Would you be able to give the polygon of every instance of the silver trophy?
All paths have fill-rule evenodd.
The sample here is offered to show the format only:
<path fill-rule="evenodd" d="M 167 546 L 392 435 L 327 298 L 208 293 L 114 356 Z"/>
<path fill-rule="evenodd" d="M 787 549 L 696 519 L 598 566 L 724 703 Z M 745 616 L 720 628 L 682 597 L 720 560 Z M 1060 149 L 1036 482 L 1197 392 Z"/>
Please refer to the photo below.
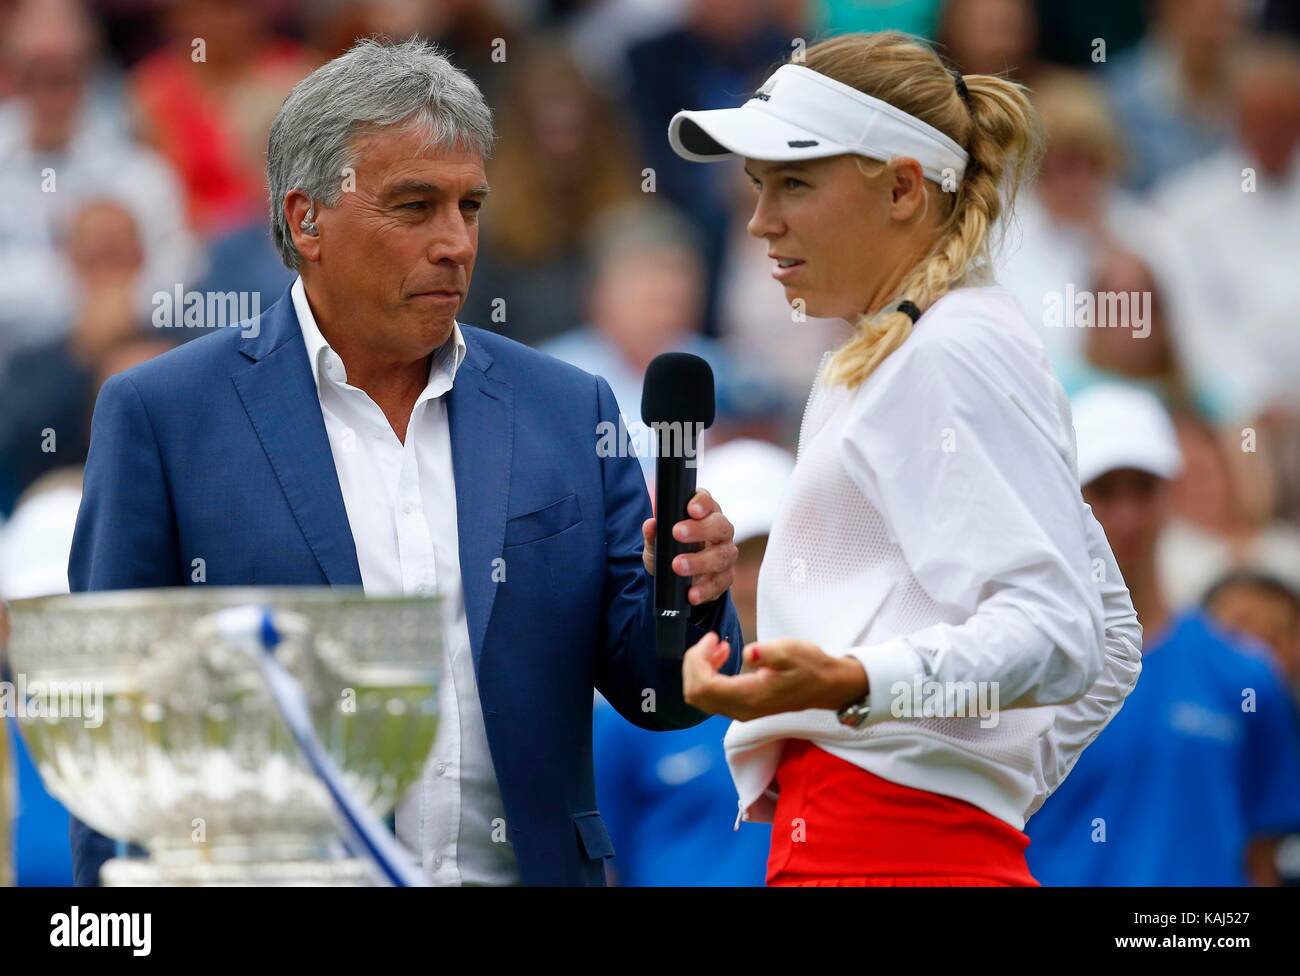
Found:
<path fill-rule="evenodd" d="M 76 816 L 102 833 L 145 847 L 148 857 L 118 857 L 106 863 L 100 879 L 107 885 L 410 883 L 417 878 L 412 862 L 382 823 L 408 787 L 417 782 L 438 730 L 438 687 L 443 663 L 440 602 L 435 598 L 366 598 L 358 588 L 190 588 L 78 594 L 12 602 L 8 668 L 23 736 L 47 787 Z"/>

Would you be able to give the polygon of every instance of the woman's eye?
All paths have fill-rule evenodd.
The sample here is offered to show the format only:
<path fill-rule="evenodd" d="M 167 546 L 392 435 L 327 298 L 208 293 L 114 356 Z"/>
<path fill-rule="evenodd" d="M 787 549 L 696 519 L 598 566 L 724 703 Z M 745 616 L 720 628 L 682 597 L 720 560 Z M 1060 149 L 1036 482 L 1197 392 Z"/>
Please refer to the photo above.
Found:
<path fill-rule="evenodd" d="M 801 180 L 789 177 L 784 180 L 784 184 L 787 189 L 792 190 L 808 186 L 807 184 Z"/>

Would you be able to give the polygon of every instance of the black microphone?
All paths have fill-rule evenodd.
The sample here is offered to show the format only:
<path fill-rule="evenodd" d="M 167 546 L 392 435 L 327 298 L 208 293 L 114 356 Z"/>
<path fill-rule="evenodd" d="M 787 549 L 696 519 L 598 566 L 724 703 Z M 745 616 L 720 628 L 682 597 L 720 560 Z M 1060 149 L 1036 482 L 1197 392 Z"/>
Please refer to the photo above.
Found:
<path fill-rule="evenodd" d="M 715 418 L 714 380 L 711 368 L 703 358 L 686 353 L 672 352 L 659 355 L 650 363 L 645 376 L 642 403 L 642 420 L 652 429 L 657 450 L 655 500 L 656 529 L 654 586 L 658 658 L 679 660 L 685 649 L 687 621 L 692 608 L 686 597 L 692 580 L 676 575 L 671 565 L 677 554 L 698 550 L 701 545 L 678 542 L 671 533 L 676 523 L 688 518 L 687 507 L 695 492 L 700 435 Z"/>

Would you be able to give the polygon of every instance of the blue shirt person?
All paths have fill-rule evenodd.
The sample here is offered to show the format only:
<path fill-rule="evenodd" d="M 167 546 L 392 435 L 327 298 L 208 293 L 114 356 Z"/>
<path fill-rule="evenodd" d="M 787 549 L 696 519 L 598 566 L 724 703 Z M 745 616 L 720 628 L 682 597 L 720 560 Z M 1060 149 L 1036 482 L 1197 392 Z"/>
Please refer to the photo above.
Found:
<path fill-rule="evenodd" d="M 1152 886 L 1157 885 L 1239 886 L 1247 883 L 1245 852 L 1252 837 L 1284 834 L 1300 827 L 1300 720 L 1280 674 L 1263 651 L 1219 631 L 1200 611 L 1177 616 L 1144 653 L 1142 676 L 1123 707 L 1025 829 L 1032 841 L 1026 855 L 1033 875 L 1044 885 Z"/>
<path fill-rule="evenodd" d="M 763 886 L 765 878 L 770 828 L 765 824 L 743 823 L 733 831 L 738 801 L 721 742 L 731 720 L 717 715 L 692 728 L 673 732 L 647 733 L 624 719 L 601 700 L 594 711 L 593 736 L 597 797 L 613 842 L 612 880 L 624 886 Z"/>

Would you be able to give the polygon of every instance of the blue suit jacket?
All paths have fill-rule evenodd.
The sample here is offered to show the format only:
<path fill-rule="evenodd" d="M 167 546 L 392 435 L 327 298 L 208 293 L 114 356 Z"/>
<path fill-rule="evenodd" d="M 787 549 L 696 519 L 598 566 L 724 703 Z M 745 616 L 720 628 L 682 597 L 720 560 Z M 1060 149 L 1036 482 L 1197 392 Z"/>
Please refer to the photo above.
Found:
<path fill-rule="evenodd" d="M 470 643 L 488 739 L 506 813 L 508 834 L 525 884 L 603 884 L 603 859 L 614 853 L 595 800 L 591 741 L 593 686 L 635 724 L 656 730 L 690 727 L 706 717 L 683 702 L 679 662 L 658 663 L 654 637 L 653 582 L 643 567 L 641 524 L 652 512 L 640 467 L 635 457 L 602 457 L 597 453 L 598 424 L 618 421 L 618 407 L 606 381 L 490 332 L 462 326 L 467 351 L 447 400 L 457 503 L 459 551 Z M 207 585 L 361 585 L 355 548 L 300 327 L 287 292 L 259 317 L 258 333 L 232 328 L 197 340 L 109 379 L 98 397 L 69 574 L 73 592 L 189 585 L 195 559 L 203 559 Z M 77 882 L 94 884 L 115 843 L 74 820 L 71 839 Z M 705 608 L 688 641 L 714 628 L 732 642 L 728 673 L 738 670 L 742 638 L 734 610 L 726 596 Z M 655 688 L 655 709 L 643 711 L 644 690 Z M 493 564 L 504 557 L 506 579 L 494 582 Z"/>

